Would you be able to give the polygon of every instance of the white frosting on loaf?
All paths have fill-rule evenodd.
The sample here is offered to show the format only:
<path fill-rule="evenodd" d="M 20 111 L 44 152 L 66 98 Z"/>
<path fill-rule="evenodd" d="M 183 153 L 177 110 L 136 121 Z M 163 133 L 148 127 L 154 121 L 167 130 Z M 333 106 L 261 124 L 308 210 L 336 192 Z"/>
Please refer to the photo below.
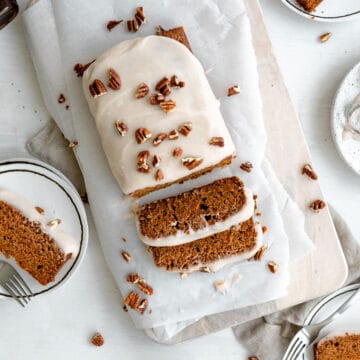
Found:
<path fill-rule="evenodd" d="M 83 90 L 91 111 L 95 119 L 97 129 L 106 155 L 112 171 L 125 195 L 144 188 L 175 181 L 197 171 L 217 164 L 222 160 L 235 154 L 235 148 L 219 108 L 220 104 L 213 94 L 201 64 L 187 48 L 175 40 L 159 36 L 150 36 L 122 42 L 101 55 L 85 72 L 83 78 Z M 166 97 L 176 102 L 176 109 L 166 114 L 158 105 L 149 105 L 149 95 L 156 92 L 154 87 L 164 76 L 171 77 L 173 74 L 186 83 L 183 88 L 171 88 L 171 94 Z M 192 130 L 188 136 L 180 134 L 177 140 L 165 140 L 155 148 L 152 142 L 156 135 L 176 129 L 185 122 L 192 122 Z M 151 173 L 142 173 L 137 170 L 137 156 L 139 151 L 150 150 L 149 165 L 155 153 L 162 159 L 158 168 L 151 166 Z M 182 159 L 172 156 L 175 147 L 181 147 L 183 151 L 182 157 L 202 157 L 203 161 L 200 165 L 190 170 L 182 164 Z M 99 79 L 107 88 L 107 93 L 101 96 L 94 97 L 90 94 L 89 87 L 95 79 Z M 114 69 L 121 78 L 121 90 L 112 90 L 107 86 L 110 68 Z M 135 138 L 135 131 L 140 128 L 147 128 L 153 136 L 144 143 L 138 144 Z M 135 94 L 140 83 L 146 83 L 150 89 L 149 93 L 145 98 L 136 99 Z M 116 130 L 115 121 L 122 121 L 128 126 L 128 132 L 123 136 Z M 211 137 L 223 137 L 224 147 L 209 145 Z M 158 182 L 155 178 L 156 169 L 160 169 L 165 177 Z"/>
<path fill-rule="evenodd" d="M 41 214 L 36 210 L 35 206 L 31 204 L 28 200 L 19 195 L 7 190 L 0 189 L 0 200 L 15 208 L 25 217 L 30 221 L 39 223 L 41 227 L 42 232 L 48 234 L 56 243 L 61 250 L 66 254 L 72 254 L 72 258 L 76 256 L 79 250 L 79 247 L 75 239 L 69 234 L 59 229 L 59 225 L 51 225 L 51 222 L 56 219 L 51 219 L 46 216 L 46 213 Z"/>

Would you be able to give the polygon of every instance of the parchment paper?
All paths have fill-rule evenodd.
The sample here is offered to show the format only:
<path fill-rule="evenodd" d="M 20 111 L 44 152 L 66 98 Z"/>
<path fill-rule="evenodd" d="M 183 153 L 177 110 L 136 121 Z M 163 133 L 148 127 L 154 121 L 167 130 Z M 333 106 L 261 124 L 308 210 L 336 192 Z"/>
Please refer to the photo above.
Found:
<path fill-rule="evenodd" d="M 256 61 L 252 47 L 249 24 L 241 1 L 200 1 L 196 2 L 168 0 L 157 4 L 148 0 L 142 2 L 150 22 L 136 35 L 130 34 L 121 26 L 109 34 L 105 27 L 108 20 L 115 18 L 131 18 L 138 3 L 128 2 L 103 1 L 99 12 L 99 4 L 79 0 L 75 1 L 66 0 L 58 1 L 41 0 L 24 13 L 24 22 L 30 48 L 47 107 L 69 139 L 75 139 L 80 142 L 75 151 L 84 175 L 90 203 L 105 256 L 124 297 L 132 287 L 124 280 L 128 272 L 137 271 L 155 288 L 156 294 L 150 299 L 152 314 L 141 316 L 134 312 L 129 312 L 138 328 L 151 328 L 197 318 L 205 315 L 268 301 L 285 295 L 287 282 L 288 244 L 279 211 L 260 167 L 265 145 L 265 131 L 262 123 L 261 104 L 257 80 Z M 122 40 L 137 36 L 152 34 L 157 23 L 166 28 L 184 24 L 195 54 L 208 71 L 209 80 L 215 93 L 221 100 L 223 113 L 239 152 L 239 158 L 230 170 L 217 171 L 206 178 L 208 182 L 215 177 L 236 173 L 259 195 L 259 211 L 264 214 L 260 221 L 270 228 L 265 241 L 272 245 L 267 253 L 267 259 L 276 261 L 280 266 L 276 276 L 268 272 L 265 263 L 248 262 L 231 266 L 216 274 L 194 274 L 181 282 L 177 274 L 169 274 L 156 269 L 136 234 L 129 202 L 124 198 L 111 174 L 101 147 L 94 124 L 81 90 L 81 83 L 72 70 L 76 62 L 86 63 L 114 44 Z M 227 296 L 215 292 L 213 286 L 215 280 L 232 278 L 235 274 L 240 274 L 242 278 Z M 59 92 L 64 92 L 71 106 L 65 117 L 59 112 L 56 100 Z M 239 83 L 243 92 L 234 99 L 226 97 L 226 88 L 234 83 Z M 256 168 L 251 174 L 245 174 L 238 169 L 239 162 L 251 160 Z M 120 256 L 121 248 L 131 252 L 132 260 L 130 264 L 125 263 Z M 300 224 L 299 239 L 308 240 Z M 55 74 L 64 73 L 65 82 L 53 76 Z M 122 235 L 129 240 L 125 243 L 121 242 Z M 183 188 L 189 187 L 192 183 L 186 183 Z M 195 183 L 205 181 L 204 177 Z"/>

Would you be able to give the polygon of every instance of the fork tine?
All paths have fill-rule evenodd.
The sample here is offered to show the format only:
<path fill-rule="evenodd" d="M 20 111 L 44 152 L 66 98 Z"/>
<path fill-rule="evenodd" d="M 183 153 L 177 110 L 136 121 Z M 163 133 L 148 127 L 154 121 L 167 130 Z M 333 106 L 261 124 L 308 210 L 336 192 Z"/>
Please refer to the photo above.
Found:
<path fill-rule="evenodd" d="M 33 296 L 33 294 L 31 290 L 25 281 L 18 272 L 14 269 L 14 275 L 19 282 L 24 286 L 30 295 L 31 296 Z"/>
<path fill-rule="evenodd" d="M 21 292 L 21 290 L 17 287 L 12 278 L 9 278 L 7 282 L 7 284 L 10 288 L 11 287 L 18 297 L 19 298 L 21 298 L 27 305 L 28 301 Z"/>
<path fill-rule="evenodd" d="M 299 359 L 299 357 L 303 352 L 306 346 L 303 342 L 300 341 L 300 342 L 295 353 L 294 353 L 292 358 L 288 360 L 295 360 Z"/>
<path fill-rule="evenodd" d="M 15 274 L 13 274 L 12 279 L 15 284 L 21 291 L 25 300 L 26 298 L 29 301 L 31 301 L 31 299 L 29 295 L 24 289 L 24 288 L 15 276 Z"/>
<path fill-rule="evenodd" d="M 1 283 L 1 286 L 11 295 L 13 299 L 17 301 L 22 307 L 26 307 L 25 306 L 20 299 L 21 298 L 18 298 L 9 286 L 5 283 Z"/>
<path fill-rule="evenodd" d="M 295 347 L 299 339 L 296 335 L 290 343 L 284 356 L 283 355 L 283 360 L 290 360 L 294 351 L 294 347 Z"/>

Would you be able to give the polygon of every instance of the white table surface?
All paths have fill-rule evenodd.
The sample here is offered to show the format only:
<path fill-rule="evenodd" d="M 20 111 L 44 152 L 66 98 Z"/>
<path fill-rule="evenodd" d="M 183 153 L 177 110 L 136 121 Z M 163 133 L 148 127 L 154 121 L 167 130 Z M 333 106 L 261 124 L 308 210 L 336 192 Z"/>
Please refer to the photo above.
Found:
<path fill-rule="evenodd" d="M 246 359 L 247 354 L 230 329 L 174 346 L 159 345 L 151 341 L 140 331 L 134 329 L 128 316 L 123 312 L 121 299 L 111 275 L 107 268 L 97 239 L 90 236 L 88 252 L 82 265 L 69 284 L 55 292 L 37 299 L 24 311 L 14 301 L 0 301 L 0 359 L 73 359 L 77 358 L 96 359 L 193 359 Z M 360 21 L 336 24 L 317 23 L 298 16 L 280 4 L 280 0 L 261 0 L 269 32 L 290 93 L 301 119 L 305 135 L 312 153 L 315 167 L 320 176 L 323 189 L 328 201 L 345 217 L 355 234 L 360 234 L 359 210 L 360 196 L 360 179 L 342 161 L 336 151 L 331 138 L 329 121 L 332 98 L 340 82 L 349 69 L 360 60 L 360 48 L 357 40 L 360 30 Z M 25 142 L 45 124 L 49 117 L 41 98 L 30 56 L 23 38 L 20 16 L 12 24 L 0 31 L 0 144 L 6 144 L 6 151 L 0 154 L 1 158 L 26 155 Z M 99 331 L 104 335 L 105 345 L 100 349 L 89 344 L 89 339 L 94 331 Z M 317 39 L 319 35 L 330 30 L 334 35 L 327 43 L 321 44 Z M 18 71 L 14 73 L 7 70 L 9 62 L 18 64 Z"/>

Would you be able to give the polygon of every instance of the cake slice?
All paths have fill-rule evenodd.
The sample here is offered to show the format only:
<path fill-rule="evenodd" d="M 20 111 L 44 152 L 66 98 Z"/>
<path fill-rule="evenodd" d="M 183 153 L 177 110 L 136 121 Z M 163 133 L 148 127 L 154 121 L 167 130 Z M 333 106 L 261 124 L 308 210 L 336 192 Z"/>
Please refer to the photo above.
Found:
<path fill-rule="evenodd" d="M 78 247 L 75 240 L 68 234 L 62 231 L 57 227 L 60 222 L 58 219 L 47 219 L 43 209 L 34 206 L 25 199 L 12 192 L 5 190 L 0 190 L 0 252 L 7 258 L 13 257 L 18 265 L 26 271 L 42 285 L 46 285 L 54 280 L 59 271 L 70 258 L 76 256 L 78 252 Z"/>
<path fill-rule="evenodd" d="M 339 335 L 331 334 L 327 336 L 318 343 L 315 347 L 315 360 L 360 360 L 360 334 L 356 334 L 344 333 L 343 335 Z"/>
<path fill-rule="evenodd" d="M 202 66 L 196 57 L 181 43 L 168 37 L 167 33 L 162 36 L 154 35 L 122 42 L 107 51 L 88 67 L 83 76 L 83 90 L 90 109 L 94 117 L 103 148 L 112 172 L 124 193 L 139 197 L 156 190 L 203 175 L 217 167 L 222 167 L 231 163 L 235 153 L 235 147 L 220 111 L 220 104 L 211 89 Z"/>
<path fill-rule="evenodd" d="M 305 9 L 303 10 L 309 11 L 307 12 L 312 12 L 316 10 L 317 6 L 323 1 L 321 0 L 297 0 L 297 3 Z"/>
<path fill-rule="evenodd" d="M 249 189 L 245 188 L 243 183 L 238 177 L 234 176 L 214 181 L 213 183 L 196 188 L 165 199 L 143 205 L 137 211 L 137 226 L 140 238 L 145 244 L 152 246 L 172 246 L 187 243 L 228 229 L 232 226 L 248 220 L 254 214 L 254 205 L 253 194 Z"/>
<path fill-rule="evenodd" d="M 262 244 L 262 227 L 251 218 L 246 221 L 234 226 L 229 229 L 202 239 L 176 246 L 164 247 L 148 247 L 148 250 L 152 255 L 155 265 L 168 271 L 182 272 L 186 273 L 200 270 L 201 271 L 213 272 L 217 271 L 228 264 L 251 258 L 260 248 Z"/>

